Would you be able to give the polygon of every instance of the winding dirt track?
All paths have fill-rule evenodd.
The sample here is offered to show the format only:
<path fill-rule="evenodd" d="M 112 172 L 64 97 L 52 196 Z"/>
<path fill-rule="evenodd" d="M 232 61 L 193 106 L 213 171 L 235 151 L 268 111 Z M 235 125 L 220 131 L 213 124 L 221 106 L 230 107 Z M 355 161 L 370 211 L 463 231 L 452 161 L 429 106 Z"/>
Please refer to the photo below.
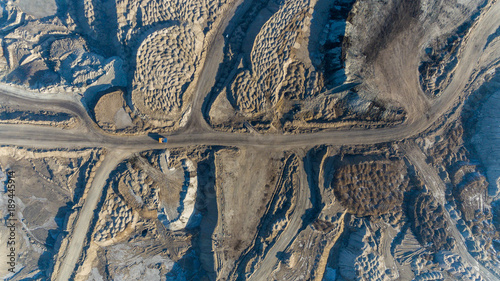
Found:
<path fill-rule="evenodd" d="M 454 77 L 450 84 L 432 104 L 427 112 L 422 112 L 421 117 L 394 127 L 377 129 L 338 131 L 325 131 L 317 133 L 294 135 L 256 135 L 218 132 L 209 128 L 204 121 L 201 113 L 202 103 L 209 88 L 214 81 L 213 76 L 221 61 L 221 40 L 215 40 L 213 47 L 209 49 L 196 90 L 193 108 L 193 112 L 186 128 L 168 137 L 168 144 L 159 144 L 154 140 L 146 136 L 115 136 L 104 133 L 95 124 L 81 104 L 75 101 L 60 99 L 47 99 L 17 94 L 6 90 L 0 90 L 0 98 L 11 103 L 16 103 L 36 109 L 43 108 L 52 111 L 70 113 L 80 120 L 80 127 L 67 130 L 55 128 L 27 125 L 0 125 L 0 144 L 44 148 L 67 148 L 100 147 L 113 151 L 139 151 L 196 145 L 249 146 L 278 147 L 284 150 L 300 147 L 307 147 L 324 144 L 335 145 L 372 144 L 406 139 L 423 132 L 458 103 L 464 89 L 475 71 L 480 67 L 477 63 L 482 53 L 488 36 L 498 28 L 500 15 L 500 3 L 494 3 L 480 18 L 472 29 L 467 39 Z M 88 199 L 80 213 L 71 243 L 63 255 L 66 259 L 59 271 L 51 278 L 57 280 L 69 280 L 81 252 L 94 209 L 108 175 L 123 157 L 111 157 L 108 164 L 103 164 L 97 172 L 100 176 L 95 179 L 89 192 Z M 215 38 L 219 39 L 229 22 L 229 18 L 224 20 Z M 490 280 L 500 280 L 487 271 L 483 273 Z M 227 14 L 236 16 L 235 7 Z M 397 73 L 393 78 L 398 79 Z M 402 57 L 401 64 L 405 61 Z"/>
<path fill-rule="evenodd" d="M 309 200 L 311 195 L 308 186 L 306 172 L 304 166 L 304 162 L 300 160 L 299 167 L 299 173 L 300 177 L 299 182 L 297 201 L 292 217 L 289 221 L 285 229 L 276 242 L 267 253 L 260 265 L 248 279 L 253 281 L 266 280 L 277 265 L 278 261 L 278 252 L 284 250 L 293 242 L 293 238 L 297 235 L 302 223 L 302 217 L 305 213 L 307 208 L 311 207 Z"/>
<path fill-rule="evenodd" d="M 445 204 L 445 194 L 446 186 L 435 169 L 426 162 L 426 156 L 414 143 L 405 147 L 407 158 L 415 167 L 422 177 L 425 184 L 429 189 L 433 195 L 443 207 Z M 465 244 L 465 240 L 457 228 L 455 223 L 452 219 L 447 209 L 443 208 L 446 220 L 448 221 L 449 228 L 447 230 L 455 240 L 457 245 L 455 252 L 461 256 L 468 264 L 472 266 L 487 280 L 499 280 L 497 276 L 473 258 L 471 254 L 469 253 Z"/>
<path fill-rule="evenodd" d="M 58 271 L 59 273 L 56 280 L 64 281 L 69 280 L 73 273 L 76 264 L 81 255 L 82 250 L 84 246 L 84 242 L 88 232 L 89 226 L 93 218 L 92 215 L 101 197 L 102 191 L 110 174 L 121 161 L 129 156 L 129 152 L 114 150 L 114 151 L 105 156 L 104 160 L 99 168 L 96 172 L 94 179 L 89 190 L 88 195 L 80 212 L 70 241 L 67 250 L 62 257 L 64 261 L 61 265 Z"/>
<path fill-rule="evenodd" d="M 254 135 L 235 133 L 218 132 L 203 126 L 203 129 L 198 126 L 198 121 L 188 122 L 189 127 L 181 132 L 170 135 L 168 144 L 158 144 L 148 136 L 115 136 L 107 134 L 97 128 L 95 124 L 81 105 L 75 102 L 53 99 L 49 100 L 33 97 L 25 97 L 4 91 L 0 92 L 6 99 L 36 108 L 46 106 L 52 108 L 58 108 L 62 111 L 72 113 L 82 121 L 81 129 L 66 130 L 26 125 L 0 125 L 0 144 L 13 145 L 22 145 L 42 147 L 98 147 L 147 150 L 171 147 L 184 147 L 192 145 L 209 145 L 242 146 L 248 145 L 281 147 L 284 149 L 325 144 L 336 145 L 365 144 L 372 144 L 400 140 L 414 136 L 424 131 L 457 103 L 472 74 L 480 67 L 477 63 L 481 55 L 488 36 L 496 31 L 499 25 L 500 11 L 500 4 L 497 2 L 483 15 L 473 28 L 467 41 L 460 61 L 452 81 L 439 97 L 435 100 L 427 113 L 423 112 L 421 117 L 410 123 L 405 123 L 391 128 L 326 131 L 316 133 L 293 135 Z M 208 54 L 205 69 L 210 72 L 220 63 L 221 56 Z M 202 96 L 206 95 L 206 86 L 199 88 L 196 99 L 196 109 L 201 108 Z M 194 112 L 195 119 L 199 119 L 202 115 Z M 215 52 L 219 52 L 221 48 L 216 48 Z"/>

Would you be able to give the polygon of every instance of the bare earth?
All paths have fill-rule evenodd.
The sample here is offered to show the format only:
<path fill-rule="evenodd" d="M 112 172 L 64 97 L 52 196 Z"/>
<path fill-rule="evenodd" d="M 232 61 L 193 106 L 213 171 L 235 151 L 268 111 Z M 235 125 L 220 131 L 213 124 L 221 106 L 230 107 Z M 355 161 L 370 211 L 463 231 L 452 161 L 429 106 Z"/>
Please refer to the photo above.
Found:
<path fill-rule="evenodd" d="M 0 256 L 0 280 L 460 280 L 500 280 L 500 182 L 497 155 L 499 115 L 494 112 L 498 99 L 500 56 L 500 4 L 496 1 L 325 0 L 121 1 L 40 1 L 18 0 L 0 3 L 0 43 L 0 178 L 5 187 L 0 194 L 0 214 L 7 222 L 0 226 L 2 254 L 13 252 L 15 257 Z M 8 184 L 16 182 L 16 194 L 9 197 Z M 15 230 L 8 227 L 8 218 L 17 218 Z M 16 244 L 12 248 L 7 237 L 14 237 Z"/>

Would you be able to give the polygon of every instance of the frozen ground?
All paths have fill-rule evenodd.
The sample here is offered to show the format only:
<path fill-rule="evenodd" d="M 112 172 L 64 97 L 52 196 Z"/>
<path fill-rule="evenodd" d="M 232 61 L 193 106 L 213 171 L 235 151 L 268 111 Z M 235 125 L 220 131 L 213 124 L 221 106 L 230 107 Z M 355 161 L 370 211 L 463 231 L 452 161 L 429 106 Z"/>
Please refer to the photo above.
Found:
<path fill-rule="evenodd" d="M 486 175 L 490 184 L 490 188 L 489 189 L 490 195 L 496 195 L 500 188 L 500 91 L 495 91 L 486 101 L 478 113 L 477 131 L 473 138 L 474 147 L 478 153 L 480 158 L 486 169 Z"/>

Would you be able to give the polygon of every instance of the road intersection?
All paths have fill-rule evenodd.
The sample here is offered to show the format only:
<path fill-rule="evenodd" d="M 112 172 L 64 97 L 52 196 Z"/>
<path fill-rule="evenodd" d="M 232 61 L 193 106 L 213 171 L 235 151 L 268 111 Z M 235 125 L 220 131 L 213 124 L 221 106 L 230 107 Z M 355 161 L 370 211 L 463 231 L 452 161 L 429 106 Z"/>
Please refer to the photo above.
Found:
<path fill-rule="evenodd" d="M 78 217 L 77 226 L 74 230 L 72 240 L 65 253 L 58 255 L 67 259 L 51 280 L 69 280 L 80 256 L 93 212 L 109 174 L 119 162 L 128 156 L 141 151 L 202 145 L 236 146 L 234 147 L 251 146 L 278 148 L 285 150 L 323 145 L 337 145 L 374 144 L 402 140 L 414 137 L 424 132 L 458 104 L 464 95 L 464 91 L 474 72 L 480 70 L 481 65 L 477 65 L 489 35 L 495 32 L 500 23 L 500 3 L 493 3 L 474 25 L 471 30 L 461 53 L 461 57 L 452 81 L 437 99 L 433 100 L 427 112 L 422 112 L 420 117 L 396 126 L 374 129 L 330 130 L 305 134 L 255 134 L 233 133 L 215 131 L 206 124 L 201 111 L 203 102 L 215 80 L 213 76 L 221 60 L 221 51 L 223 40 L 215 40 L 214 46 L 208 50 L 205 63 L 195 93 L 191 118 L 185 127 L 169 135 L 167 144 L 160 144 L 146 135 L 120 136 L 107 133 L 98 128 L 83 106 L 77 101 L 55 98 L 41 98 L 18 93 L 4 89 L 0 91 L 0 101 L 48 111 L 69 113 L 79 120 L 78 125 L 70 130 L 43 126 L 11 124 L 0 124 L 0 144 L 18 146 L 51 149 L 97 147 L 110 151 L 104 164 L 98 170 L 87 199 Z M 229 18 L 224 21 L 215 37 L 220 37 L 229 23 Z M 488 271 L 484 273 L 491 280 L 500 280 Z M 233 9 L 228 14 L 234 15 L 238 12 Z M 113 152 L 120 151 L 120 156 Z"/>

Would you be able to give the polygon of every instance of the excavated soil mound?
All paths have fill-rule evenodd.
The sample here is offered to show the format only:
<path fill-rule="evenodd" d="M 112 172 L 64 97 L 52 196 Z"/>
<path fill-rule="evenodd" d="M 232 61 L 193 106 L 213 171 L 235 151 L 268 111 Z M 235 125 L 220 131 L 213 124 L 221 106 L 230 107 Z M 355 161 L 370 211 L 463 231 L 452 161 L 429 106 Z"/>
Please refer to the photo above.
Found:
<path fill-rule="evenodd" d="M 129 127 L 133 125 L 132 120 L 129 114 L 125 103 L 123 91 L 118 89 L 112 92 L 103 95 L 97 102 L 94 109 L 95 118 L 98 125 L 102 128 L 106 130 L 110 130 L 123 129 Z"/>
<path fill-rule="evenodd" d="M 405 191 L 408 186 L 408 176 L 407 178 L 404 162 L 400 160 L 376 160 L 372 161 L 364 161 L 350 164 L 346 164 L 340 167 L 335 174 L 332 184 L 336 196 L 342 204 L 352 213 L 358 216 L 378 216 L 390 212 L 402 205 Z"/>

